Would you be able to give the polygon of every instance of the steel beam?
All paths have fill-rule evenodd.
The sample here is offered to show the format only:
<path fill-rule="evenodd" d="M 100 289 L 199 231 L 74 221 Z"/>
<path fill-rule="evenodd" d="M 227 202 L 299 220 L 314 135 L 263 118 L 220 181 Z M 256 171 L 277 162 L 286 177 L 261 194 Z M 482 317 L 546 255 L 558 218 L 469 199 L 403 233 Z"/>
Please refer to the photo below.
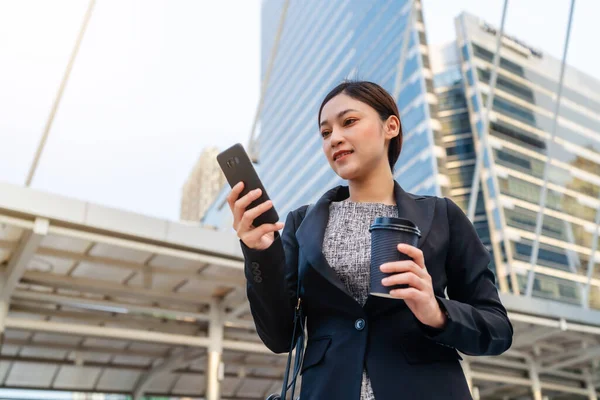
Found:
<path fill-rule="evenodd" d="M 210 321 L 210 316 L 206 313 L 195 312 L 190 310 L 175 309 L 166 307 L 148 306 L 123 302 L 95 299 L 85 297 L 61 295 L 51 293 L 22 290 L 17 290 L 12 296 L 18 300 L 25 300 L 70 306 L 71 307 L 89 310 L 100 311 L 122 314 L 126 314 L 137 313 L 150 315 L 160 318 L 163 316 L 167 316 L 178 319 L 192 319 L 198 321 Z M 253 321 L 242 320 L 235 318 L 229 318 L 225 320 L 225 326 L 233 328 L 249 329 L 254 331 L 255 327 Z"/>
<path fill-rule="evenodd" d="M 97 256 L 81 253 L 45 247 L 40 247 L 37 252 L 37 255 L 55 257 L 76 261 L 96 264 L 107 265 L 117 268 L 130 270 L 138 272 L 147 272 L 153 274 L 160 274 L 179 277 L 186 278 L 228 287 L 239 287 L 245 285 L 245 280 L 241 274 L 239 278 L 233 277 L 218 277 L 199 274 L 195 269 L 171 268 L 146 265 L 130 261 L 117 259 L 109 257 Z M 201 268 L 200 264 L 197 268 Z M 204 265 L 205 263 L 198 263 Z"/>
<path fill-rule="evenodd" d="M 70 335 L 96 337 L 154 343 L 159 343 L 171 345 L 185 346 L 207 348 L 211 343 L 210 338 L 176 334 L 157 332 L 135 329 L 128 329 L 114 328 L 91 325 L 84 325 L 37 320 L 33 320 L 10 317 L 6 317 L 6 327 L 19 330 L 32 331 L 49 332 Z M 223 349 L 271 355 L 274 354 L 263 345 L 258 343 L 250 343 L 239 341 L 223 340 Z"/>
<path fill-rule="evenodd" d="M 552 155 L 548 152 L 546 161 L 544 165 L 543 184 L 540 197 L 539 208 L 536 221 L 535 238 L 530 259 L 530 269 L 528 275 L 526 290 L 526 296 L 532 296 L 535 273 L 534 269 L 538 259 L 540 238 L 542 229 L 544 214 L 546 207 L 547 188 L 549 177 L 549 170 L 548 166 Z M 555 143 L 555 137 L 558 130 L 558 119 L 562 96 L 564 74 L 566 67 L 566 61 L 569 44 L 573 15 L 575 4 L 575 0 L 571 0 L 568 23 L 559 79 L 558 90 L 555 108 L 551 135 L 548 148 L 551 149 Z"/>
<path fill-rule="evenodd" d="M 92 293 L 129 298 L 143 299 L 159 302 L 196 304 L 208 304 L 213 300 L 212 297 L 201 296 L 193 294 L 185 294 L 146 289 L 142 287 L 134 287 L 121 284 L 116 284 L 105 280 L 71 277 L 51 273 L 31 271 L 26 271 L 23 275 L 22 279 L 24 282 L 60 288 Z"/>
<path fill-rule="evenodd" d="M 47 234 L 49 230 L 49 220 L 42 218 L 36 218 L 32 230 L 25 232 L 10 259 L 5 273 L 2 274 L 1 280 L 2 284 L 0 297 L 0 301 L 10 302 L 10 298 L 17 285 L 21 279 L 29 263 L 33 257 L 42 240 Z"/>
<path fill-rule="evenodd" d="M 132 356 L 136 357 L 161 358 L 167 357 L 168 355 L 165 351 L 149 350 L 144 350 L 144 351 L 102 346 L 85 346 L 75 347 L 72 345 L 59 342 L 43 341 L 32 341 L 20 339 L 9 338 L 5 338 L 4 343 L 6 345 L 20 347 L 28 347 L 36 349 L 44 349 L 59 350 L 67 352 L 77 351 L 84 355 L 93 354 Z"/>
<path fill-rule="evenodd" d="M 532 345 L 536 342 L 540 340 L 544 339 L 562 332 L 561 330 L 553 329 L 549 329 L 544 326 L 539 326 L 533 328 L 525 334 L 518 335 L 513 344 L 512 348 L 516 348 L 528 346 Z"/>
<path fill-rule="evenodd" d="M 90 0 L 88 7 L 74 46 L 60 84 L 49 115 L 45 125 L 44 132 L 37 147 L 35 155 L 31 165 L 26 179 L 25 186 L 29 187 L 31 184 L 34 176 L 46 142 L 62 97 L 71 72 L 90 19 L 92 14 L 95 3 L 95 0 Z"/>
<path fill-rule="evenodd" d="M 549 364 L 557 362 L 560 360 L 570 359 L 578 357 L 584 355 L 588 354 L 592 352 L 600 351 L 600 345 L 592 348 L 578 348 L 565 351 L 555 354 L 544 356 L 538 358 L 538 362 L 545 368 Z"/>
<path fill-rule="evenodd" d="M 589 349 L 583 349 L 583 354 L 543 367 L 539 372 L 545 372 L 559 369 L 568 367 L 596 359 L 600 359 L 600 347 Z"/>
<path fill-rule="evenodd" d="M 246 313 L 250 311 L 250 306 L 248 302 L 247 301 L 239 305 L 234 309 L 228 313 L 226 315 L 230 318 L 237 318 Z"/>
<path fill-rule="evenodd" d="M 76 229 L 59 226 L 50 226 L 50 233 L 63 236 L 116 246 L 154 254 L 158 254 L 187 260 L 240 270 L 244 269 L 244 262 L 241 260 L 201 253 L 200 250 L 196 251 L 183 250 L 174 246 L 154 244 L 138 240 L 130 239 Z"/>
<path fill-rule="evenodd" d="M 508 0 L 504 0 L 500 28 L 496 33 L 496 49 L 493 60 L 493 67 L 490 79 L 488 83 L 489 91 L 486 104 L 486 111 L 480 139 L 477 131 L 473 134 L 479 138 L 475 166 L 471 188 L 467 215 L 470 220 L 474 221 L 475 214 L 479 191 L 480 180 L 483 180 L 482 167 L 483 166 L 484 152 L 488 150 L 489 162 L 492 163 L 492 155 L 488 140 L 489 132 L 489 121 L 492 110 L 498 71 L 501 56 L 500 53 L 502 40 L 503 36 L 508 4 Z M 500 208 L 500 203 L 496 205 Z"/>
<path fill-rule="evenodd" d="M 158 316 L 157 319 L 164 315 L 180 318 L 193 319 L 199 321 L 209 321 L 209 315 L 205 313 L 175 309 L 165 307 L 147 306 L 119 301 L 113 301 L 97 299 L 86 297 L 62 295 L 45 292 L 22 290 L 16 290 L 13 296 L 16 299 L 20 299 L 46 303 L 64 305 L 80 309 L 91 310 L 123 314 L 137 313 Z"/>

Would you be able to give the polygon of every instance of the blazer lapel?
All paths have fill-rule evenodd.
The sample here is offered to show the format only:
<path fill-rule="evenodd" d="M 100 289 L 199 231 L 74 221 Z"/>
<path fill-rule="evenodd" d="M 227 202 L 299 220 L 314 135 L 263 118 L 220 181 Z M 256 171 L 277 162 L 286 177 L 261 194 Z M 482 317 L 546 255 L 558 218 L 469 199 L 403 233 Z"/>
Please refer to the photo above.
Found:
<path fill-rule="evenodd" d="M 324 194 L 305 216 L 302 222 L 296 232 L 296 236 L 300 249 L 312 267 L 316 270 L 333 285 L 339 289 L 348 296 L 352 297 L 335 271 L 328 263 L 323 253 L 323 241 L 326 228 L 329 218 L 329 206 L 332 201 L 336 200 L 343 190 L 344 186 L 337 186 Z"/>
<path fill-rule="evenodd" d="M 432 225 L 435 207 L 435 197 L 430 197 L 414 195 L 405 192 L 395 180 L 394 193 L 398 210 L 399 218 L 409 219 L 417 225 L 421 232 L 421 236 L 418 243 L 419 248 L 423 245 Z"/>

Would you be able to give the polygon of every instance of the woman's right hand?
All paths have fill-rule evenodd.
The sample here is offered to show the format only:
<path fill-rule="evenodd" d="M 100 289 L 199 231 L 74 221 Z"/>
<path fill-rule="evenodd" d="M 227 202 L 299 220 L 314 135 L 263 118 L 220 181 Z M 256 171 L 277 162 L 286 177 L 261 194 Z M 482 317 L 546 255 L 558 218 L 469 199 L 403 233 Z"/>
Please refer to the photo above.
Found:
<path fill-rule="evenodd" d="M 257 250 L 264 250 L 271 246 L 275 238 L 274 233 L 283 228 L 284 224 L 280 222 L 273 224 L 263 224 L 258 227 L 252 226 L 252 221 L 265 212 L 273 206 L 271 200 L 264 202 L 249 210 L 245 210 L 249 205 L 261 195 L 261 190 L 257 189 L 246 194 L 245 196 L 238 198 L 244 187 L 244 183 L 239 181 L 232 189 L 227 198 L 228 203 L 233 215 L 233 227 L 241 241 L 249 248 Z"/>

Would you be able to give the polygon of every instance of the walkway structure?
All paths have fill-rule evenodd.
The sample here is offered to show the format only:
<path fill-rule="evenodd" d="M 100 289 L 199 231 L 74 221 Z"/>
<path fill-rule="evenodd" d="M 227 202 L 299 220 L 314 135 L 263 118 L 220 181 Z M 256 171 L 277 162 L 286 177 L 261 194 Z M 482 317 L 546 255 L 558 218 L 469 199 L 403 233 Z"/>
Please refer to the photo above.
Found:
<path fill-rule="evenodd" d="M 202 397 L 208 399 L 262 399 L 280 387 L 285 359 L 267 351 L 256 334 L 245 296 L 242 255 L 236 235 L 175 222 L 170 222 L 8 184 L 0 184 L 0 263 L 2 267 L 0 327 L 3 337 L 0 359 L 0 385 L 7 388 L 31 388 L 131 394 L 138 400 L 145 394 Z M 597 399 L 600 386 L 600 312 L 528 297 L 502 295 L 516 329 L 514 347 L 501 357 L 464 357 L 463 365 L 475 397 L 482 399 Z"/>

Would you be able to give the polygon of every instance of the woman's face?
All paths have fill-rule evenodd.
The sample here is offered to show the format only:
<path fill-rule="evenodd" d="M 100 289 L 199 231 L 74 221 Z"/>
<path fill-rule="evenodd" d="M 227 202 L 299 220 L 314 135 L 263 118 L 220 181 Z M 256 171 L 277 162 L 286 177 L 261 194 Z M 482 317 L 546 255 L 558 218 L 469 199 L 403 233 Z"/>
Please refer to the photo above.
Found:
<path fill-rule="evenodd" d="M 326 103 L 321 112 L 320 129 L 322 140 L 323 151 L 331 167 L 343 180 L 356 180 L 381 167 L 381 162 L 389 167 L 387 152 L 387 141 L 397 135 L 399 130 L 399 120 L 394 115 L 383 122 L 374 108 L 343 93 L 336 96 Z"/>

